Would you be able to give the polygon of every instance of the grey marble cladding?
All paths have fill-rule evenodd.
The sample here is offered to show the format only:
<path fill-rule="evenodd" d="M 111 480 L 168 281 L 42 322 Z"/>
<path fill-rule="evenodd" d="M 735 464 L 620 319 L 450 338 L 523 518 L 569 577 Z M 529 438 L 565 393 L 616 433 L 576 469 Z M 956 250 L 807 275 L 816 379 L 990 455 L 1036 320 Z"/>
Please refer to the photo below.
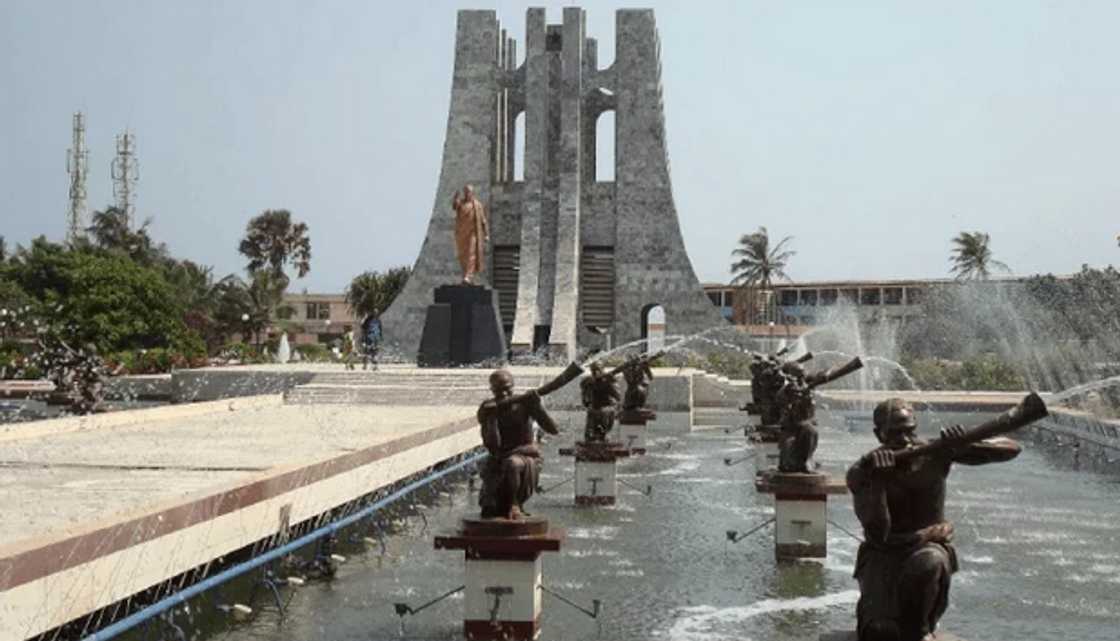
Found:
<path fill-rule="evenodd" d="M 449 116 L 439 183 L 428 232 L 406 289 L 383 317 L 386 340 L 406 355 L 416 354 L 425 310 L 436 286 L 456 282 L 459 277 L 452 230 L 451 195 L 465 183 L 473 184 L 491 214 L 492 245 L 519 246 L 518 284 L 511 345 L 516 352 L 532 349 L 538 326 L 549 327 L 548 346 L 552 352 L 570 357 L 602 340 L 584 329 L 579 310 L 580 257 L 583 246 L 614 248 L 615 304 L 612 343 L 618 345 L 641 337 L 644 311 L 654 304 L 665 306 L 667 333 L 688 334 L 725 322 L 704 294 L 685 250 L 671 188 L 662 103 L 659 41 L 652 9 L 627 9 L 616 12 L 616 59 L 610 67 L 598 69 L 596 41 L 586 36 L 584 10 L 568 6 L 559 25 L 547 25 L 544 9 L 527 10 L 525 61 L 515 69 L 516 45 L 502 30 L 493 11 L 459 11 Z M 605 111 L 615 111 L 615 182 L 595 182 L 596 119 Z M 514 122 L 524 114 L 524 179 L 513 181 Z"/>

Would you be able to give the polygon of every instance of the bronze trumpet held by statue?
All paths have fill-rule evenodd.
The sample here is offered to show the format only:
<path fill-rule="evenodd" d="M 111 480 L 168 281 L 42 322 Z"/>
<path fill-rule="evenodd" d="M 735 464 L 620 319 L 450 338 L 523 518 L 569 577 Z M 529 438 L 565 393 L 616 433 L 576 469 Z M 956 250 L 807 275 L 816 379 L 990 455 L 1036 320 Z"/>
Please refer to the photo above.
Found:
<path fill-rule="evenodd" d="M 831 382 L 856 371 L 864 367 L 860 357 L 856 357 L 844 365 L 813 374 L 808 379 L 808 387 L 813 388 Z"/>
<path fill-rule="evenodd" d="M 605 376 L 612 377 L 622 373 L 628 367 L 644 362 L 648 363 L 666 354 L 667 350 L 662 349 L 655 352 L 639 355 L 630 358 L 621 365 L 612 369 L 604 374 Z"/>
<path fill-rule="evenodd" d="M 580 376 L 584 370 L 578 363 L 571 362 L 557 377 L 532 391 L 513 395 L 500 401 L 489 400 L 484 403 L 491 404 L 496 408 L 501 407 L 505 407 L 511 404 L 525 400 L 529 395 L 534 393 L 538 396 L 543 397 L 548 395 L 563 387 Z"/>
<path fill-rule="evenodd" d="M 914 458 L 938 453 L 945 450 L 971 444 L 1013 432 L 1048 415 L 1048 410 L 1042 398 L 1036 392 L 1031 392 L 1015 407 L 988 421 L 966 431 L 962 438 L 949 441 L 938 439 L 919 446 L 897 451 L 893 454 L 897 464 Z"/>

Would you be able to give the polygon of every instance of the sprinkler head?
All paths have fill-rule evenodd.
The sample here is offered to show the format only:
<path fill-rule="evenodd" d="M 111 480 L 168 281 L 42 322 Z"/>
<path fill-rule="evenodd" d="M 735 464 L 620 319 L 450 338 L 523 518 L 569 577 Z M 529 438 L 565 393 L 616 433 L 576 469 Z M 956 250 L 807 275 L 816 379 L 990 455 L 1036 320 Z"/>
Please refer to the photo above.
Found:
<path fill-rule="evenodd" d="M 726 537 L 728 541 L 735 542 L 736 540 L 737 532 L 734 530 L 726 530 Z"/>
<path fill-rule="evenodd" d="M 394 609 L 396 614 L 400 617 L 413 613 L 410 606 L 404 603 L 394 603 Z"/>

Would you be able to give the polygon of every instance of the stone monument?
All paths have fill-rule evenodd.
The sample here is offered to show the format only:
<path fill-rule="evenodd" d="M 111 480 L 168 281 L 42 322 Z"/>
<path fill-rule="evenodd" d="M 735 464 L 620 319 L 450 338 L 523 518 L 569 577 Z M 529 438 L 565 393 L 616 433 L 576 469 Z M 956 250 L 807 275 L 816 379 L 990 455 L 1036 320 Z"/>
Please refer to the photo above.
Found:
<path fill-rule="evenodd" d="M 937 631 L 939 620 L 946 611 L 952 574 L 957 570 L 957 554 L 952 544 L 953 526 L 945 517 L 946 479 L 953 464 L 978 465 L 1007 461 L 1016 457 L 1021 449 L 1014 441 L 1001 437 L 1048 415 L 1041 397 L 1031 392 L 1018 406 L 969 431 L 959 425 L 941 430 L 941 438 L 927 443 L 916 437 L 917 425 L 912 407 L 902 399 L 888 399 L 874 409 L 875 433 L 882 446 L 861 457 L 847 472 L 847 485 L 852 493 L 855 512 L 864 529 L 865 539 L 858 550 L 855 571 L 860 587 L 856 632 L 835 632 L 820 638 L 830 641 L 929 641 L 956 638 Z"/>
<path fill-rule="evenodd" d="M 574 359 L 578 350 L 628 342 L 646 335 L 646 315 L 659 304 L 665 310 L 668 332 L 687 335 L 725 322 L 703 292 L 686 253 L 673 200 L 666 152 L 658 37 L 652 10 L 629 9 L 617 11 L 615 61 L 605 69 L 598 66 L 596 41 L 586 36 L 584 10 L 567 6 L 561 24 L 548 24 L 543 7 L 527 10 L 525 61 L 517 66 L 517 43 L 506 35 L 493 11 L 459 10 L 449 110 L 441 173 L 427 233 L 408 283 L 384 315 L 386 344 L 408 357 L 418 354 L 433 289 L 461 279 L 461 267 L 456 258 L 455 219 L 446 212 L 456 193 L 468 183 L 488 213 L 491 244 L 477 281 L 494 287 L 503 330 L 515 354 L 541 349 Z M 596 159 L 597 123 L 607 111 L 615 114 L 615 159 Z M 524 178 L 514 177 L 519 118 L 524 122 Z M 596 182 L 596 165 L 613 162 L 614 181 Z"/>

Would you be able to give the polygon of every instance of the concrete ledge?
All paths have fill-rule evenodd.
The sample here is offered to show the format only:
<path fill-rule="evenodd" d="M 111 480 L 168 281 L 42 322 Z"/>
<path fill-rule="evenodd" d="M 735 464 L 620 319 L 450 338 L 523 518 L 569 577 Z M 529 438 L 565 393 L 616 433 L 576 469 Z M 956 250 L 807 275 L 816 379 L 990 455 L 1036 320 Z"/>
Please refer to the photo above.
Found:
<path fill-rule="evenodd" d="M 170 401 L 173 396 L 172 374 L 156 374 L 154 375 L 133 375 L 114 377 L 108 380 L 106 387 L 106 400 Z"/>
<path fill-rule="evenodd" d="M 1035 429 L 1041 429 L 1076 438 L 1104 447 L 1120 449 L 1120 420 L 1097 417 L 1085 411 L 1065 408 L 1051 408 L 1048 416 L 1035 424 Z"/>
<path fill-rule="evenodd" d="M 283 393 L 299 385 L 311 382 L 316 372 L 310 370 L 268 369 L 242 367 L 202 368 L 201 369 L 177 370 L 171 374 L 171 398 L 175 403 L 208 401 L 236 397 Z"/>
<path fill-rule="evenodd" d="M 914 405 L 917 410 L 932 409 L 941 411 L 968 412 L 982 411 L 1001 412 L 1011 408 L 1018 404 L 1026 394 L 1025 392 L 967 391 L 932 391 L 886 390 L 853 391 L 843 390 L 823 390 L 818 392 L 822 407 L 831 410 L 854 411 L 866 411 L 869 417 L 874 406 L 881 401 L 894 397 L 901 397 Z"/>

